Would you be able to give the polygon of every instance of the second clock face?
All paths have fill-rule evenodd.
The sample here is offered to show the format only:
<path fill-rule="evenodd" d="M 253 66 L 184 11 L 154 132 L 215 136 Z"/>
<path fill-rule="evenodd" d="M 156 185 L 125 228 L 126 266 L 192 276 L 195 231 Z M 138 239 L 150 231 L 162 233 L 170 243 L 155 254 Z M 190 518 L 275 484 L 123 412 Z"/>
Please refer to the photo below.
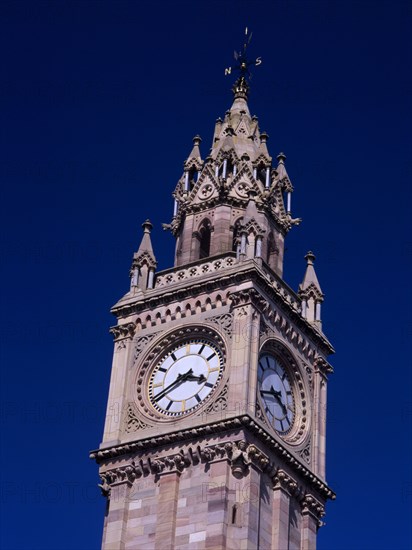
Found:
<path fill-rule="evenodd" d="M 258 368 L 258 390 L 263 403 L 266 416 L 273 428 L 281 434 L 288 432 L 292 427 L 294 420 L 295 411 L 293 392 L 285 369 L 277 358 L 270 354 L 266 353 L 260 356 Z"/>
<path fill-rule="evenodd" d="M 153 370 L 149 380 L 148 396 L 152 406 L 158 411 L 168 416 L 180 416 L 193 410 L 202 404 L 218 384 L 223 371 L 222 355 L 218 347 L 208 341 L 196 340 L 189 340 L 178 345 L 170 352 L 163 357 Z"/>

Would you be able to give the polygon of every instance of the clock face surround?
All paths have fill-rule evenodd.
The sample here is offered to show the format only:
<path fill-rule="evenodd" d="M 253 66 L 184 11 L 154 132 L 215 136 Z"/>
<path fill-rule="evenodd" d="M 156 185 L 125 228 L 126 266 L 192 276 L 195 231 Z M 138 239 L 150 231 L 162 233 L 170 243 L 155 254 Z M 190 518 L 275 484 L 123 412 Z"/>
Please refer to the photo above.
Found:
<path fill-rule="evenodd" d="M 286 370 L 282 363 L 274 354 L 268 353 L 262 353 L 259 359 L 258 368 L 258 392 L 264 407 L 266 417 L 271 426 L 281 435 L 289 433 L 293 426 L 295 421 L 295 403 L 292 385 Z"/>
<path fill-rule="evenodd" d="M 193 411 L 203 404 L 216 388 L 222 376 L 224 367 L 222 354 L 218 346 L 206 339 L 198 338 L 192 338 L 181 342 L 177 344 L 157 362 L 150 375 L 148 383 L 148 396 L 150 404 L 157 412 L 169 417 L 178 417 Z"/>

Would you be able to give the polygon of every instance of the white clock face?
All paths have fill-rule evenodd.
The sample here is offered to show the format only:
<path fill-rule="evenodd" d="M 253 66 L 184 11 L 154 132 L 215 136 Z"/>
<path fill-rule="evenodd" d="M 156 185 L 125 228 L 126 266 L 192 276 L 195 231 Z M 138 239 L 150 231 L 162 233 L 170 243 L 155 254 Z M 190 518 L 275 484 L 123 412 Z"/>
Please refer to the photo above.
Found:
<path fill-rule="evenodd" d="M 265 353 L 259 358 L 258 373 L 259 394 L 264 405 L 265 414 L 268 420 L 274 429 L 281 434 L 288 432 L 291 428 L 293 424 L 295 413 L 294 399 L 291 385 L 286 372 L 280 361 L 271 354 Z"/>
<path fill-rule="evenodd" d="M 158 411 L 169 416 L 180 416 L 200 406 L 216 387 L 222 375 L 223 369 L 222 355 L 218 347 L 207 341 L 193 339 L 180 344 L 165 356 L 155 367 L 150 377 L 149 384 L 149 399 L 153 407 Z"/>

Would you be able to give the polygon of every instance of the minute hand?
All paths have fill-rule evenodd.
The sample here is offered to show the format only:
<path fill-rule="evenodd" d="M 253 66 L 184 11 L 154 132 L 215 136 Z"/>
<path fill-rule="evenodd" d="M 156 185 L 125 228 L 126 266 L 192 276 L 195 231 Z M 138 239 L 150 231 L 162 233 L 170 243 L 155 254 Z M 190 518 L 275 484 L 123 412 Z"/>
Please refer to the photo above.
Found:
<path fill-rule="evenodd" d="M 189 370 L 189 371 L 184 374 L 178 374 L 177 378 L 170 384 L 155 396 L 154 397 L 154 401 L 158 401 L 172 388 L 176 385 L 184 381 L 190 376 L 192 375 L 192 369 Z"/>

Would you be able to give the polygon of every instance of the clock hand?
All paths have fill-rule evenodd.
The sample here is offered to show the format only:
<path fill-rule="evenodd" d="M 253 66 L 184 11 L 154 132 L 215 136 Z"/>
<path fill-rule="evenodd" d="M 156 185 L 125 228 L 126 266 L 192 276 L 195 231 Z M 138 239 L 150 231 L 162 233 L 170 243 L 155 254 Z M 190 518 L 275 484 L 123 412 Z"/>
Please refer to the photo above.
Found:
<path fill-rule="evenodd" d="M 267 394 L 273 396 L 275 395 L 271 392 L 273 391 L 261 390 L 260 393 L 263 394 Z"/>
<path fill-rule="evenodd" d="M 206 377 L 202 374 L 198 376 L 194 375 L 188 375 L 185 380 L 192 381 L 198 381 L 198 383 L 201 383 L 206 381 Z"/>
<path fill-rule="evenodd" d="M 273 393 L 274 395 L 281 407 L 284 415 L 287 416 L 287 409 L 282 400 L 281 395 L 282 397 L 281 391 L 278 391 L 274 390 L 273 386 L 271 386 L 271 390 L 273 390 Z"/>
<path fill-rule="evenodd" d="M 170 384 L 160 392 L 154 397 L 155 401 L 159 401 L 169 391 L 177 385 L 189 380 L 190 381 L 196 381 L 199 383 L 206 381 L 206 377 L 202 374 L 198 376 L 193 375 L 193 370 L 189 369 L 186 373 L 183 374 L 179 373 L 175 381 Z"/>
<path fill-rule="evenodd" d="M 261 390 L 261 394 L 263 393 L 268 394 L 274 397 L 278 402 L 282 409 L 283 414 L 287 417 L 287 409 L 283 402 L 281 398 L 281 391 L 276 391 L 272 385 L 269 391 L 263 390 Z"/>
<path fill-rule="evenodd" d="M 189 371 L 184 374 L 179 373 L 176 379 L 170 384 L 155 396 L 154 395 L 154 400 L 157 401 L 161 399 L 168 391 L 176 385 L 179 384 L 185 380 L 187 376 L 190 376 L 192 372 L 191 368 Z"/>

